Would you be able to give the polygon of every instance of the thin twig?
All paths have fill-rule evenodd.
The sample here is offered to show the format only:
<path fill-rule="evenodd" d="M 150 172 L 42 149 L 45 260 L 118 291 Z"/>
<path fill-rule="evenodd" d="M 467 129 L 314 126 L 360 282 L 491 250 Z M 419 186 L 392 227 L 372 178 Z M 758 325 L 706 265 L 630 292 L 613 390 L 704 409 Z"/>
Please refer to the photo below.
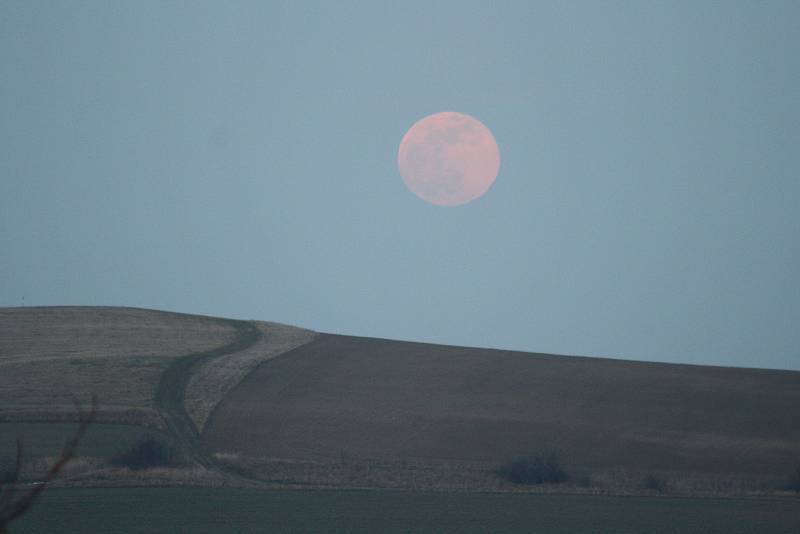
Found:
<path fill-rule="evenodd" d="M 66 442 L 59 458 L 39 483 L 15 502 L 12 497 L 16 487 L 22 467 L 23 455 L 22 441 L 18 440 L 16 467 L 9 488 L 4 489 L 0 497 L 0 533 L 4 532 L 5 526 L 12 521 L 25 513 L 42 492 L 46 489 L 48 485 L 74 456 L 78 446 L 90 423 L 94 420 L 97 409 L 97 397 L 93 395 L 89 411 L 84 411 L 78 400 L 73 398 L 79 418 L 79 426 L 77 432 L 70 438 Z"/>
<path fill-rule="evenodd" d="M 14 470 L 6 481 L 0 481 L 0 518 L 5 517 L 5 512 L 13 503 L 13 496 L 17 486 L 17 482 L 19 478 L 23 457 L 23 444 L 21 438 L 17 438 L 17 451 L 16 460 L 14 466 Z"/>

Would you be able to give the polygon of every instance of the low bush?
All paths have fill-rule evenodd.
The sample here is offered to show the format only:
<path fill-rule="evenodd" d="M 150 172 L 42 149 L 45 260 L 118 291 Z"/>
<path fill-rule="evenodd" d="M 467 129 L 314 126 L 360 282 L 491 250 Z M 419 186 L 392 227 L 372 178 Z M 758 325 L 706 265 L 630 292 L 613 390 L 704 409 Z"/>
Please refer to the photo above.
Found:
<path fill-rule="evenodd" d="M 519 458 L 506 463 L 499 469 L 498 474 L 507 480 L 515 484 L 533 485 L 544 484 L 555 484 L 565 482 L 569 478 L 567 472 L 562 468 L 558 459 L 554 453 L 546 457 L 538 456 L 530 458 Z"/>
<path fill-rule="evenodd" d="M 150 437 L 143 439 L 127 451 L 116 455 L 111 458 L 111 464 L 120 467 L 126 467 L 133 470 L 141 470 L 158 467 L 167 467 L 177 465 L 177 456 L 174 449 L 168 445 L 157 439 Z"/>
<path fill-rule="evenodd" d="M 15 481 L 16 471 L 16 460 L 9 458 L 4 458 L 0 457 L 0 484 L 7 484 Z"/>
<path fill-rule="evenodd" d="M 792 491 L 800 493 L 800 466 L 798 466 L 790 476 L 786 489 Z"/>
<path fill-rule="evenodd" d="M 645 476 L 642 482 L 642 487 L 647 490 L 656 491 L 654 492 L 662 493 L 666 491 L 667 487 L 667 481 L 663 478 L 657 475 L 650 473 Z"/>

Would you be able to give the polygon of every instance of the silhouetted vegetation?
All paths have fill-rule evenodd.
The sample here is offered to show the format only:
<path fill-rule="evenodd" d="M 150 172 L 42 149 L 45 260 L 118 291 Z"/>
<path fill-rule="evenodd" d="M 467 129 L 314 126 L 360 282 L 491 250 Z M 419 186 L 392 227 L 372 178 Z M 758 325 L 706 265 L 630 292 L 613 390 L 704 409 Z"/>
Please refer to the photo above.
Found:
<path fill-rule="evenodd" d="M 667 488 L 667 481 L 663 478 L 657 475 L 650 473 L 645 476 L 642 482 L 642 486 L 644 489 L 661 493 L 665 492 Z"/>
<path fill-rule="evenodd" d="M 0 458 L 0 484 L 7 484 L 13 482 L 16 478 L 16 470 L 15 461 L 10 458 Z"/>
<path fill-rule="evenodd" d="M 786 488 L 787 490 L 796 492 L 800 493 L 800 466 L 798 466 L 789 477 L 789 481 Z"/>
<path fill-rule="evenodd" d="M 21 438 L 17 440 L 17 455 L 10 470 L 4 472 L 0 484 L 0 534 L 7 532 L 7 525 L 27 512 L 33 503 L 65 466 L 74 456 L 81 440 L 90 424 L 95 419 L 97 408 L 97 398 L 93 395 L 89 411 L 84 411 L 79 402 L 75 399 L 75 405 L 79 423 L 78 429 L 74 435 L 66 441 L 61 454 L 42 479 L 28 491 L 20 491 L 18 484 L 24 460 L 24 451 Z"/>
<path fill-rule="evenodd" d="M 132 470 L 141 470 L 158 467 L 167 467 L 176 465 L 177 461 L 177 456 L 174 449 L 156 438 L 149 437 L 141 440 L 130 449 L 111 458 L 111 464 L 120 467 L 126 467 Z"/>
<path fill-rule="evenodd" d="M 538 456 L 531 458 L 519 458 L 506 463 L 499 469 L 498 474 L 507 480 L 515 484 L 535 485 L 542 484 L 555 484 L 565 482 L 569 478 L 567 472 L 562 468 L 558 459 L 554 453 L 546 457 Z"/>

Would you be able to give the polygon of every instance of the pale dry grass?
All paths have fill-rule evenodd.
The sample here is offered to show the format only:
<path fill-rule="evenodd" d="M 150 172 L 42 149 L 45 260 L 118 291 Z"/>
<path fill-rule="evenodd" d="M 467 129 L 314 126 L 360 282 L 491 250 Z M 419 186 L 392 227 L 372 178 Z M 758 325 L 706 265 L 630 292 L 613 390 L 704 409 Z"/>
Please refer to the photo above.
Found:
<path fill-rule="evenodd" d="M 781 478 L 766 476 L 714 476 L 707 473 L 683 472 L 653 472 L 620 468 L 598 470 L 591 472 L 574 472 L 564 483 L 531 485 L 513 484 L 498 474 L 497 466 L 486 462 L 467 462 L 442 459 L 394 458 L 372 458 L 354 457 L 343 454 L 341 458 L 293 459 L 249 456 L 233 453 L 216 453 L 217 461 L 236 470 L 251 473 L 265 483 L 278 487 L 389 489 L 429 491 L 466 491 L 551 494 L 572 494 L 595 495 L 696 497 L 719 498 L 749 496 L 776 496 L 785 494 Z M 649 473 L 662 477 L 667 483 L 662 493 L 643 487 L 643 480 Z"/>
<path fill-rule="evenodd" d="M 0 365 L 21 359 L 27 361 L 46 358 L 93 357 L 111 358 L 116 357 L 173 357 L 205 350 L 230 343 L 236 336 L 236 329 L 215 318 L 132 308 L 104 307 L 34 307 L 28 308 L 0 308 Z"/>
<path fill-rule="evenodd" d="M 136 471 L 125 468 L 103 466 L 99 469 L 84 472 L 75 476 L 61 480 L 60 486 L 69 487 L 146 487 L 185 486 L 210 487 L 235 485 L 236 481 L 225 474 L 199 467 L 158 468 Z"/>
<path fill-rule="evenodd" d="M 31 406 L 25 405 L 12 405 L 14 406 L 0 408 L 0 423 L 41 422 L 53 423 L 74 421 L 76 416 L 74 406 L 60 405 L 52 405 L 48 406 L 38 405 Z M 122 406 L 107 406 L 97 410 L 94 423 L 112 423 L 128 425 L 135 425 L 163 430 L 166 428 L 162 415 L 154 408 L 130 408 Z"/>
<path fill-rule="evenodd" d="M 309 342 L 316 336 L 315 332 L 297 327 L 271 322 L 254 322 L 263 335 L 253 346 L 248 349 L 209 360 L 192 375 L 185 394 L 184 402 L 187 412 L 199 431 L 202 430 L 209 416 L 219 402 L 246 376 L 260 364 Z"/>
<path fill-rule="evenodd" d="M 140 309 L 100 307 L 48 307 L 44 308 L 0 308 L 0 420 L 61 420 L 75 414 L 71 399 L 96 393 L 102 406 L 98 420 L 160 424 L 154 410 L 154 394 L 162 373 L 171 362 L 181 356 L 226 345 L 236 338 L 237 332 L 234 326 L 220 319 Z"/>
<path fill-rule="evenodd" d="M 80 456 L 69 461 L 61 471 L 54 485 L 64 487 L 99 486 L 112 487 L 117 486 L 214 486 L 232 483 L 231 478 L 223 473 L 197 466 L 160 467 L 141 470 L 133 470 L 123 467 L 110 466 L 106 458 L 87 456 Z M 41 480 L 59 458 L 51 456 L 35 458 L 25 462 L 21 471 L 21 479 L 23 483 L 31 484 Z"/>
<path fill-rule="evenodd" d="M 215 453 L 212 455 L 217 461 L 230 462 L 235 462 L 240 459 L 240 455 L 237 453 Z"/>
<path fill-rule="evenodd" d="M 96 471 L 105 467 L 105 461 L 100 458 L 84 456 L 73 458 L 60 470 L 58 477 L 62 479 L 83 475 L 90 472 Z M 24 462 L 20 474 L 21 481 L 35 481 L 42 480 L 60 458 L 53 456 L 46 456 L 34 458 Z"/>

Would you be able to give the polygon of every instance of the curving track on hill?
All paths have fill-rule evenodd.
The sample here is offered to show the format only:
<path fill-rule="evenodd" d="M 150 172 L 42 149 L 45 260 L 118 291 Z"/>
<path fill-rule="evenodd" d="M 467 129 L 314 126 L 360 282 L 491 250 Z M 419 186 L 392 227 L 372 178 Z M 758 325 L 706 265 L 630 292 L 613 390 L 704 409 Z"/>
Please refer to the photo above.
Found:
<path fill-rule="evenodd" d="M 156 407 L 161 414 L 169 431 L 190 459 L 207 468 L 217 468 L 216 463 L 203 453 L 199 444 L 199 432 L 186 411 L 184 404 L 185 391 L 194 370 L 204 363 L 214 358 L 248 349 L 261 339 L 263 334 L 254 324 L 244 321 L 220 319 L 237 330 L 236 338 L 230 343 L 212 350 L 194 353 L 176 359 L 164 372 L 157 387 L 155 398 Z"/>

